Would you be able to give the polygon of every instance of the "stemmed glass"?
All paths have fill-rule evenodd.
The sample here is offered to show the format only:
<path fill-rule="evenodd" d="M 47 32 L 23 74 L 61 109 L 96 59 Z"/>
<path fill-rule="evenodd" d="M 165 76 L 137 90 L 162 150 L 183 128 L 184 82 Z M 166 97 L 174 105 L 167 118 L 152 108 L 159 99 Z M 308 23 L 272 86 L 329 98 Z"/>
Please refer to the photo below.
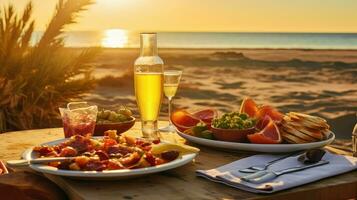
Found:
<path fill-rule="evenodd" d="M 168 99 L 168 109 L 169 121 L 169 125 L 166 127 L 165 127 L 158 129 L 162 132 L 173 132 L 176 130 L 175 129 L 171 121 L 171 112 L 172 100 L 173 98 L 176 94 L 180 81 L 182 73 L 182 71 L 178 70 L 167 70 L 169 71 L 164 71 L 164 94 Z"/>

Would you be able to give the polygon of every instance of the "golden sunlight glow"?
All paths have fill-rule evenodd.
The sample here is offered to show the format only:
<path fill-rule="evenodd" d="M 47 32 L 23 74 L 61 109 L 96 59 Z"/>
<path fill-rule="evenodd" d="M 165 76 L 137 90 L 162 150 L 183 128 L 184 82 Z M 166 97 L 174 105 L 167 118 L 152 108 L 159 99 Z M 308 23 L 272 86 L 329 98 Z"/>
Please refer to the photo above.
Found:
<path fill-rule="evenodd" d="M 202 1 L 180 0 L 97 0 L 95 4 L 88 6 L 88 10 L 84 12 L 78 20 L 79 23 L 69 27 L 68 30 L 79 31 L 103 31 L 115 27 L 120 27 L 128 30 L 141 31 L 153 31 L 157 32 L 164 31 L 184 32 L 201 31 L 226 32 L 309 32 L 346 32 L 357 33 L 356 21 L 357 17 L 357 0 L 345 0 L 341 1 L 333 0 L 326 1 L 316 0 L 301 0 L 297 1 L 275 0 L 268 0 L 264 1 L 260 0 L 205 0 L 203 6 Z M 45 29 L 49 20 L 53 15 L 53 9 L 59 0 L 34 0 L 34 19 L 36 19 L 36 25 L 35 29 L 41 31 Z M 16 8 L 21 9 L 27 4 L 28 0 L 0 0 L 0 7 L 12 2 Z M 185 10 L 184 15 L 181 10 Z"/>
<path fill-rule="evenodd" d="M 120 29 L 109 29 L 104 31 L 104 36 L 101 43 L 102 47 L 111 48 L 120 48 L 125 47 L 125 46 L 128 42 L 128 34 L 126 30 Z"/>

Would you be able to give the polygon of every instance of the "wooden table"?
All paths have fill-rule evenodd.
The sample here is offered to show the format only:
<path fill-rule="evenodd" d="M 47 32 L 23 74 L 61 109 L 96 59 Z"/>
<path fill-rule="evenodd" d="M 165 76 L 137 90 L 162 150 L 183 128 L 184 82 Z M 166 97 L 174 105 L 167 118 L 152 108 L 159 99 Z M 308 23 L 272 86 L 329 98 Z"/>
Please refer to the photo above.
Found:
<path fill-rule="evenodd" d="M 153 199 L 157 200 L 164 199 L 276 199 L 347 199 L 357 196 L 357 171 L 352 172 L 323 180 L 300 187 L 269 195 L 262 195 L 250 193 L 206 180 L 195 176 L 195 170 L 200 169 L 211 169 L 223 165 L 252 154 L 245 152 L 226 152 L 214 150 L 203 146 L 197 146 L 202 150 L 194 162 L 179 168 L 168 171 L 131 180 L 111 181 L 84 181 L 74 180 L 48 175 L 46 176 L 59 185 L 68 195 L 72 199 Z M 62 128 L 55 128 L 51 129 L 31 130 L 0 134 L 0 159 L 4 160 L 17 159 L 25 149 L 38 144 L 57 139 L 63 138 L 63 133 Z M 136 135 L 140 134 L 140 124 L 138 122 L 129 133 Z M 160 122 L 160 126 L 167 125 L 163 122 Z"/>

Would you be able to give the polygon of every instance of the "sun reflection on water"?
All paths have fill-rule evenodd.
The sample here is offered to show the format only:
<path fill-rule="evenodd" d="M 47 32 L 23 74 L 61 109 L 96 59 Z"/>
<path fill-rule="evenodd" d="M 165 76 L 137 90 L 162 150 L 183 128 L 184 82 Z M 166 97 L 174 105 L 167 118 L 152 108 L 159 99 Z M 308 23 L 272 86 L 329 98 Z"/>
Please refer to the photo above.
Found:
<path fill-rule="evenodd" d="M 128 33 L 126 30 L 120 29 L 110 29 L 105 30 L 103 39 L 102 37 L 101 45 L 102 47 L 111 48 L 121 48 L 126 46 L 128 42 Z"/>

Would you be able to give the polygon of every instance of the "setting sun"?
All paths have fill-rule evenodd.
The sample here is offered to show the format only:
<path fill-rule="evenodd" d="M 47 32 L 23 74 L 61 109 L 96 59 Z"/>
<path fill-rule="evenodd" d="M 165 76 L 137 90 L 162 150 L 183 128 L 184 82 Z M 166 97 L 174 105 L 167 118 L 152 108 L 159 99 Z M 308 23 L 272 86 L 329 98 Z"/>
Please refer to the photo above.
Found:
<path fill-rule="evenodd" d="M 125 46 L 128 42 L 128 35 L 127 31 L 120 29 L 109 29 L 104 31 L 104 36 L 101 43 L 102 47 L 111 48 L 121 48 Z"/>

